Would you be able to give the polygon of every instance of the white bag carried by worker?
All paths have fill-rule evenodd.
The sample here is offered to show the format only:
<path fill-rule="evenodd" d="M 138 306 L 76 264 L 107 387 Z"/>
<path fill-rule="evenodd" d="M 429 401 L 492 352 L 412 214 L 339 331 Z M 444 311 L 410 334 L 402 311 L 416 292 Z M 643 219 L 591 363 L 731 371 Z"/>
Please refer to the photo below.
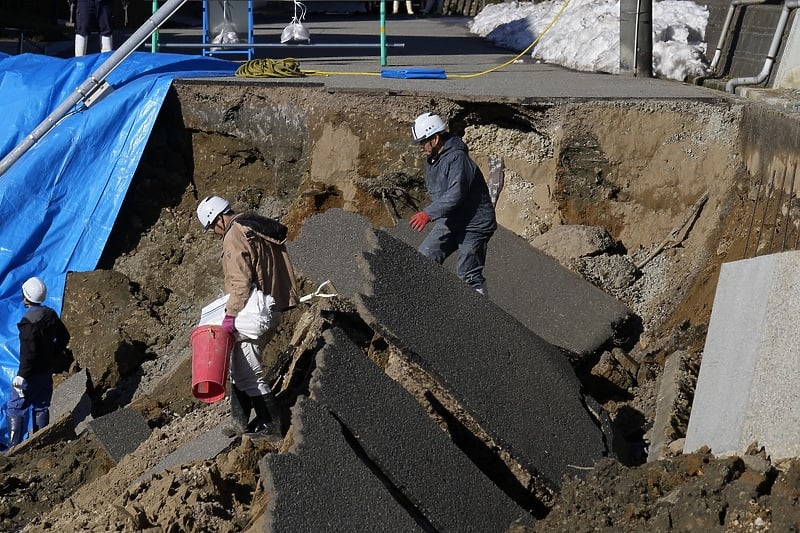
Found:
<path fill-rule="evenodd" d="M 272 327 L 272 308 L 275 303 L 274 298 L 253 286 L 250 296 L 244 308 L 239 312 L 234 321 L 237 332 L 243 337 L 251 339 L 257 339 Z"/>
<path fill-rule="evenodd" d="M 274 298 L 253 286 L 250 296 L 245 306 L 235 318 L 234 324 L 240 336 L 251 339 L 256 339 L 265 333 L 272 325 L 272 308 L 274 304 Z M 230 295 L 226 294 L 203 308 L 201 312 L 201 319 L 197 326 L 206 325 L 221 325 L 225 315 L 225 305 Z"/>

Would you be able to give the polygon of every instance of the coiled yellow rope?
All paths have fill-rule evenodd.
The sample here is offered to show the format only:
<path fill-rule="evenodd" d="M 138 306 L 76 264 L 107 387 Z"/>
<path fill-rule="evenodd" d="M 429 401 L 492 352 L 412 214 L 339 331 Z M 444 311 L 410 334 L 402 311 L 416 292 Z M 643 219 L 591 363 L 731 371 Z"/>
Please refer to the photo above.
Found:
<path fill-rule="evenodd" d="M 245 62 L 235 72 L 235 77 L 259 77 L 282 78 L 316 76 L 352 75 L 357 76 L 381 76 L 381 73 L 369 72 L 332 72 L 304 70 L 300 69 L 300 62 L 293 58 L 287 58 L 282 60 L 264 59 L 256 59 Z M 556 15 L 530 45 L 514 57 L 504 63 L 477 73 L 465 74 L 449 74 L 446 78 L 473 78 L 499 70 L 513 63 L 531 50 L 554 25 L 564 12 L 571 1 L 566 0 Z"/>
<path fill-rule="evenodd" d="M 293 58 L 287 58 L 278 61 L 267 58 L 249 60 L 238 67 L 235 73 L 235 77 L 259 77 L 282 78 L 305 77 L 306 75 L 300 68 L 300 62 Z"/>

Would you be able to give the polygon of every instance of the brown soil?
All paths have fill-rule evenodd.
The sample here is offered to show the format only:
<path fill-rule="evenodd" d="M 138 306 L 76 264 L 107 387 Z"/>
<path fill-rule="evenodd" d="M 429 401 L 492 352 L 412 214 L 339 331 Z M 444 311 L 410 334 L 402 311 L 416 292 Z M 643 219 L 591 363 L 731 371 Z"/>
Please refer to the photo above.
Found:
<path fill-rule="evenodd" d="M 289 444 L 259 444 L 243 438 L 212 460 L 182 465 L 139 479 L 165 456 L 223 419 L 227 402 L 203 405 L 191 397 L 188 336 L 203 304 L 215 299 L 220 289 L 219 241 L 201 232 L 193 216 L 197 200 L 211 192 L 230 198 L 237 210 L 255 210 L 286 222 L 294 239 L 306 217 L 335 206 L 360 213 L 377 225 L 390 225 L 425 202 L 419 153 L 408 145 L 405 126 L 430 99 L 363 95 L 333 95 L 312 89 L 287 92 L 231 87 L 178 86 L 162 111 L 97 271 L 69 275 L 62 316 L 73 334 L 74 371 L 85 368 L 91 376 L 95 418 L 125 405 L 141 412 L 154 432 L 139 448 L 114 465 L 90 432 L 64 439 L 56 424 L 0 460 L 0 528 L 6 531 L 256 531 L 269 495 L 258 485 L 256 461 L 265 453 L 281 453 Z M 756 448 L 746 457 L 716 458 L 705 450 L 646 463 L 641 451 L 655 412 L 657 376 L 666 357 L 680 350 L 688 354 L 687 373 L 697 372 L 721 263 L 742 257 L 753 203 L 748 193 L 753 179 L 737 158 L 739 107 L 681 102 L 643 104 L 611 102 L 530 107 L 495 104 L 498 109 L 442 99 L 437 104 L 464 138 L 486 174 L 489 155 L 503 155 L 508 171 L 497 214 L 502 225 L 531 240 L 559 223 L 604 226 L 633 261 L 648 256 L 684 219 L 688 210 L 706 191 L 710 198 L 679 242 L 671 243 L 639 270 L 636 283 L 616 294 L 642 318 L 641 339 L 624 354 L 640 369 L 597 395 L 636 452 L 602 461 L 587 475 L 566 480 L 548 516 L 537 524 L 535 531 L 788 531 L 800 529 L 800 465 L 796 460 L 774 464 Z M 303 308 L 290 313 L 264 355 L 264 366 L 272 368 L 286 348 L 302 339 Z M 255 129 L 221 118 L 234 101 L 250 120 L 269 125 L 275 135 L 256 138 Z M 280 106 L 294 106 L 311 126 L 294 129 L 269 123 Z M 674 442 L 685 433 L 689 401 L 676 418 Z M 491 122 L 500 110 L 515 117 L 516 128 Z M 364 123 L 361 109 L 382 109 L 374 122 Z M 299 376 L 294 394 L 302 393 L 302 369 L 292 369 Z M 598 353 L 594 362 L 613 360 Z"/>

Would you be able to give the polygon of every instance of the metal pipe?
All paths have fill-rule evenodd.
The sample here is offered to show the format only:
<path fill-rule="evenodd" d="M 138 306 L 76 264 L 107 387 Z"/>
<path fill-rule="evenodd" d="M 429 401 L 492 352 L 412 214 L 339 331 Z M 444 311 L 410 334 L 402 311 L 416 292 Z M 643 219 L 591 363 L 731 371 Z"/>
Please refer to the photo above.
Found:
<path fill-rule="evenodd" d="M 727 37 L 728 31 L 733 18 L 736 6 L 743 5 L 753 5 L 765 3 L 768 1 L 766 0 L 732 0 L 729 6 L 724 23 L 723 24 L 714 56 L 710 64 L 711 71 L 716 75 L 716 70 L 717 64 L 721 56 L 721 52 L 724 45 L 724 42 Z"/>
<path fill-rule="evenodd" d="M 734 93 L 737 86 L 746 85 L 753 85 L 760 84 L 768 78 L 773 63 L 781 42 L 783 33 L 788 20 L 790 11 L 800 6 L 800 0 L 787 0 L 783 6 L 777 27 L 775 31 L 765 63 L 760 73 L 753 77 L 746 77 L 734 78 L 728 81 L 726 85 L 726 91 L 730 93 Z"/>
<path fill-rule="evenodd" d="M 145 41 L 148 37 L 182 6 L 188 0 L 168 0 L 162 7 L 135 32 L 105 61 L 68 97 L 25 138 L 0 161 L 0 177 L 37 142 L 53 128 L 60 121 L 71 112 L 75 105 L 89 97 L 92 93 L 101 88 L 105 78 Z"/>
<path fill-rule="evenodd" d="M 776 172 L 777 171 L 773 170 L 769 183 L 765 191 L 765 201 L 764 210 L 761 218 L 759 231 L 758 232 L 754 250 L 754 257 L 758 257 L 759 247 L 762 234 L 763 234 L 764 222 L 766 218 L 768 209 L 770 195 L 773 189 L 773 185 L 775 177 Z"/>
<path fill-rule="evenodd" d="M 749 242 L 751 234 L 759 200 L 762 179 L 762 175 L 760 172 L 758 176 L 758 183 L 756 187 L 756 196 L 751 215 L 743 254 L 742 258 L 744 259 L 747 258 L 747 254 Z"/>
<path fill-rule="evenodd" d="M 775 234 L 778 230 L 778 220 L 782 207 L 783 196 L 787 171 L 788 167 L 784 166 L 783 175 L 775 209 L 775 213 L 769 244 L 768 253 L 772 253 L 772 247 L 773 241 Z"/>
<path fill-rule="evenodd" d="M 385 23 L 386 19 L 386 0 L 380 1 L 380 66 L 387 66 L 387 58 L 386 47 L 387 49 Z"/>
<path fill-rule="evenodd" d="M 299 50 L 311 47 L 348 48 L 387 47 L 404 47 L 404 43 L 391 43 L 387 44 L 377 43 L 320 43 L 315 42 L 307 44 L 267 43 L 216 43 L 212 44 L 206 43 L 160 43 L 158 48 L 186 48 L 231 49 L 264 48 L 291 48 L 295 50 Z M 210 55 L 213 55 L 215 50 L 211 50 Z"/>
<path fill-rule="evenodd" d="M 796 173 L 797 168 L 795 163 L 793 166 L 792 178 L 789 189 L 789 198 L 787 210 L 786 215 L 784 218 L 784 229 L 781 247 L 781 252 L 785 251 L 786 243 L 787 236 L 790 230 L 791 218 L 791 213 L 792 203 L 794 196 L 794 188 Z"/>

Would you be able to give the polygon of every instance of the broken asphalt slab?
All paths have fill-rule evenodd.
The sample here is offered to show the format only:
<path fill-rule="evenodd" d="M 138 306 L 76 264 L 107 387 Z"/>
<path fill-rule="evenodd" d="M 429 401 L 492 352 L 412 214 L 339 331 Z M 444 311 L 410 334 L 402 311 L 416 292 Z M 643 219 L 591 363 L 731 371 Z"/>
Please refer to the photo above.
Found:
<path fill-rule="evenodd" d="M 490 241 L 485 273 L 488 281 L 490 300 L 546 341 L 578 356 L 592 354 L 611 341 L 633 318 L 632 312 L 623 304 L 561 265 L 554 259 L 533 247 L 522 238 L 500 227 Z M 320 282 L 335 276 L 334 284 L 343 296 L 348 296 L 360 292 L 362 281 L 352 261 L 364 250 L 364 232 L 373 228 L 361 215 L 333 209 L 305 221 L 300 239 L 289 244 L 290 255 L 308 277 Z M 384 231 L 415 248 L 421 243 L 424 233 L 418 233 L 402 221 L 395 227 Z M 450 271 L 454 271 L 454 256 L 444 263 Z M 316 249 L 325 250 L 316 256 Z M 337 258 L 337 264 L 332 264 L 332 258 Z"/>
<path fill-rule="evenodd" d="M 318 352 L 310 389 L 311 397 L 326 407 L 339 422 L 344 433 L 351 436 L 351 446 L 356 447 L 372 469 L 412 507 L 415 515 L 420 515 L 438 531 L 463 531 L 504 532 L 512 523 L 523 520 L 532 526 L 533 518 L 497 486 L 498 479 L 490 480 L 435 422 L 415 398 L 367 357 L 366 353 L 352 342 L 340 328 L 325 332 L 325 346 Z M 503 472 L 488 472 L 498 478 Z M 536 502 L 528 501 L 527 506 L 534 507 Z M 484 450 L 478 448 L 476 456 Z"/>
<path fill-rule="evenodd" d="M 344 437 L 341 425 L 333 418 L 325 407 L 305 397 L 301 397 L 292 409 L 292 431 L 295 441 L 288 453 L 266 455 L 259 463 L 262 484 L 270 497 L 266 513 L 265 532 L 295 531 L 372 531 L 378 532 L 413 531 L 421 529 L 410 514 L 398 503 L 383 483 L 355 453 Z"/>
<path fill-rule="evenodd" d="M 55 388 L 51 400 L 50 415 L 51 419 L 57 419 L 66 413 L 70 413 L 73 419 L 76 434 L 80 434 L 86 427 L 88 421 L 92 420 L 91 411 L 92 403 L 88 393 L 90 383 L 87 370 L 83 369 L 68 378 Z"/>
<path fill-rule="evenodd" d="M 504 531 L 514 522 L 532 523 L 533 519 L 507 497 L 459 450 L 407 392 L 389 377 L 339 329 L 324 333 L 325 346 L 316 354 L 316 369 L 310 385 L 311 398 L 300 397 L 292 410 L 292 432 L 288 438 L 294 443 L 287 453 L 266 455 L 259 464 L 262 482 L 266 492 L 272 495 L 265 517 L 266 531 Z"/>
<path fill-rule="evenodd" d="M 88 428 L 94 435 L 111 460 L 116 464 L 126 455 L 136 450 L 137 447 L 149 437 L 151 431 L 144 418 L 138 411 L 130 408 L 122 408 L 88 422 Z"/>
<path fill-rule="evenodd" d="M 160 473 L 176 465 L 212 459 L 229 447 L 234 438 L 225 436 L 222 432 L 222 427 L 230 422 L 227 417 L 225 420 L 209 430 L 202 433 L 196 438 L 189 441 L 165 457 L 157 464 L 137 479 L 138 482 Z"/>
<path fill-rule="evenodd" d="M 598 419 L 603 413 L 590 413 L 579 382 L 562 350 L 545 341 L 497 306 L 474 291 L 451 273 L 425 258 L 407 244 L 372 226 L 358 215 L 332 210 L 308 219 L 289 251 L 299 272 L 316 281 L 331 279 L 341 295 L 352 298 L 369 325 L 403 350 L 448 393 L 491 438 L 529 472 L 535 472 L 537 481 L 553 490 L 559 487 L 564 474 L 577 474 L 609 453 Z"/>
<path fill-rule="evenodd" d="M 546 341 L 581 356 L 593 354 L 618 335 L 632 319 L 633 314 L 625 305 L 563 266 L 558 261 L 530 245 L 525 239 L 502 227 L 498 228 L 488 243 L 487 260 L 484 272 L 491 301 L 500 307 Z M 417 249 L 427 232 L 417 232 L 404 221 L 400 221 L 396 227 L 386 231 Z M 444 264 L 455 273 L 455 253 Z"/>

